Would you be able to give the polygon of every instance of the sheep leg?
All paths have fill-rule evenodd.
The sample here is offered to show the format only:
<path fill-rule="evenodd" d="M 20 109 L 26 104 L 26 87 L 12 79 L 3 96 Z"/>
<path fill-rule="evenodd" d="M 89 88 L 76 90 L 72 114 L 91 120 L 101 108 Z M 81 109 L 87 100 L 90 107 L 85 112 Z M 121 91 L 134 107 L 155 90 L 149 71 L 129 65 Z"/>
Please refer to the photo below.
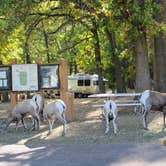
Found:
<path fill-rule="evenodd" d="M 48 119 L 49 127 L 49 131 L 48 135 L 51 134 L 52 130 L 52 124 L 50 119 Z"/>
<path fill-rule="evenodd" d="M 18 128 L 19 120 L 17 118 L 16 123 L 16 127 L 15 129 L 17 132 Z"/>
<path fill-rule="evenodd" d="M 106 130 L 105 128 L 105 133 L 106 135 L 109 131 L 109 123 L 108 114 L 105 114 L 105 124 Z"/>
<path fill-rule="evenodd" d="M 117 117 L 114 117 L 113 121 L 114 133 L 115 134 L 117 134 L 117 129 L 118 131 L 116 123 Z"/>
<path fill-rule="evenodd" d="M 166 112 L 163 111 L 163 130 L 164 130 L 166 126 L 165 123 Z"/>
<path fill-rule="evenodd" d="M 24 118 L 22 118 L 21 121 L 23 125 L 24 129 L 25 132 L 27 129 L 28 129 L 26 125 L 25 126 Z"/>
<path fill-rule="evenodd" d="M 34 121 L 33 128 L 32 130 L 36 130 L 36 122 L 37 124 L 37 129 L 39 132 L 40 126 L 40 120 L 38 116 L 33 116 Z"/>
<path fill-rule="evenodd" d="M 65 136 L 66 132 L 66 125 L 65 114 L 61 114 L 63 115 L 57 115 L 57 118 L 62 122 L 63 126 L 63 131 L 62 136 Z"/>
<path fill-rule="evenodd" d="M 65 136 L 66 132 L 66 122 L 67 124 L 65 114 L 64 112 L 62 115 L 62 117 L 64 121 L 63 130 L 63 134 L 61 134 Z"/>
<path fill-rule="evenodd" d="M 36 121 L 34 117 L 33 118 L 33 126 L 32 131 L 34 131 L 36 127 Z"/>
<path fill-rule="evenodd" d="M 51 123 L 52 128 L 53 128 L 54 122 L 56 120 L 53 119 Z"/>
<path fill-rule="evenodd" d="M 143 117 L 143 125 L 145 130 L 148 130 L 147 123 L 147 117 L 148 111 L 146 110 L 144 110 Z"/>
<path fill-rule="evenodd" d="M 40 128 L 40 120 L 39 116 L 36 116 L 35 119 L 37 123 L 37 129 L 39 132 Z"/>
<path fill-rule="evenodd" d="M 40 110 L 39 115 L 41 121 L 44 122 L 43 110 Z"/>

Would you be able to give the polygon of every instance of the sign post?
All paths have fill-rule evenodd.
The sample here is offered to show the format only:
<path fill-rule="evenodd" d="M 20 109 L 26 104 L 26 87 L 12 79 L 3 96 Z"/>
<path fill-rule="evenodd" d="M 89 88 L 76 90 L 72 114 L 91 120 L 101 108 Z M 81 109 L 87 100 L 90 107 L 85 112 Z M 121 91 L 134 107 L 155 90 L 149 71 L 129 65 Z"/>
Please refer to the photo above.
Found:
<path fill-rule="evenodd" d="M 42 59 L 38 57 L 35 59 L 35 63 L 39 65 L 43 64 L 42 63 Z M 40 88 L 39 87 L 38 94 L 40 94 L 41 95 L 44 100 L 44 90 Z"/>
<path fill-rule="evenodd" d="M 17 104 L 17 92 L 10 91 L 10 104 L 12 108 Z M 16 64 L 17 63 L 17 59 L 15 58 L 10 60 L 10 64 Z"/>
<path fill-rule="evenodd" d="M 73 98 L 73 94 L 68 91 L 68 81 L 67 66 L 67 62 L 66 60 L 62 58 L 61 60 L 60 58 L 59 68 L 60 84 L 60 98 L 66 103 L 67 107 L 67 119 L 68 121 L 72 121 L 74 118 L 73 100 L 74 96 Z"/>
<path fill-rule="evenodd" d="M 41 94 L 43 94 L 43 89 L 58 89 L 60 92 L 60 98 L 66 103 L 67 107 L 67 121 L 71 121 L 74 119 L 74 115 L 73 102 L 74 97 L 72 93 L 68 91 L 68 78 L 67 63 L 66 59 L 61 58 L 59 64 L 41 64 L 40 58 L 36 60 L 36 64 L 17 64 L 17 60 L 12 58 L 10 62 L 11 66 L 11 76 L 10 74 L 11 80 L 9 81 L 8 79 L 6 70 L 0 70 L 0 89 L 2 86 L 3 90 L 5 86 L 10 88 L 10 92 L 11 106 L 13 107 L 17 104 L 18 100 L 17 97 L 17 93 L 21 91 L 37 91 Z M 7 83 L 7 85 L 11 82 L 12 86 L 6 86 Z"/>

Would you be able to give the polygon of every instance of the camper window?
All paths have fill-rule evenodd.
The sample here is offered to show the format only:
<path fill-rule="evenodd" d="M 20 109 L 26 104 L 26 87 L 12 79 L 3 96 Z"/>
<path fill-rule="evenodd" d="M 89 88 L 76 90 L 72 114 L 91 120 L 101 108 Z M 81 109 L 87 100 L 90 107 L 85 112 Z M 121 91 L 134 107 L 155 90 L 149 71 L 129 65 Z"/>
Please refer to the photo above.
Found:
<path fill-rule="evenodd" d="M 85 80 L 85 86 L 90 86 L 90 80 Z"/>
<path fill-rule="evenodd" d="M 83 80 L 78 80 L 78 86 L 83 86 Z"/>
<path fill-rule="evenodd" d="M 80 86 L 90 86 L 90 80 L 78 80 L 77 85 Z"/>

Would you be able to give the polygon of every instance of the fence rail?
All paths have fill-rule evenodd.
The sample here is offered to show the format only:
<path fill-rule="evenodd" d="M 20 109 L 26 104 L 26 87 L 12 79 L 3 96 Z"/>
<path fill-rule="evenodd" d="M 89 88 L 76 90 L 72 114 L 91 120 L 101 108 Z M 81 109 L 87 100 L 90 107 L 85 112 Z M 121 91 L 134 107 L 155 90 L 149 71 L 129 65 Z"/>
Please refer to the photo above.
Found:
<path fill-rule="evenodd" d="M 141 93 L 118 93 L 112 94 L 114 93 L 109 94 L 105 93 L 107 94 L 96 94 L 90 95 L 87 97 L 92 98 L 106 98 L 108 99 L 115 100 L 115 98 L 120 97 L 133 97 L 133 99 L 127 99 L 124 101 L 125 100 L 120 100 L 114 102 L 116 103 L 118 107 L 134 107 L 134 111 L 136 111 L 139 105 L 140 107 L 141 105 L 141 103 L 140 103 L 138 98 L 141 96 Z M 91 106 L 95 107 L 102 107 L 105 105 L 103 104 L 96 104 Z M 137 99 L 134 98 L 137 97 Z"/>

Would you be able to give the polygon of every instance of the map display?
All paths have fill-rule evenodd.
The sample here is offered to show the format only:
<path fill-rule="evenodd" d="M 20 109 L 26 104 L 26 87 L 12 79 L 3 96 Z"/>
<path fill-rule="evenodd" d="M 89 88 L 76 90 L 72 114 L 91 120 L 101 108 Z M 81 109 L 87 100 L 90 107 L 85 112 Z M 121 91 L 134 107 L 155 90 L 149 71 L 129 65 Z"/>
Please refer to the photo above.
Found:
<path fill-rule="evenodd" d="M 34 91 L 38 90 L 38 68 L 37 64 L 16 64 L 12 65 L 12 90 L 15 91 Z"/>

